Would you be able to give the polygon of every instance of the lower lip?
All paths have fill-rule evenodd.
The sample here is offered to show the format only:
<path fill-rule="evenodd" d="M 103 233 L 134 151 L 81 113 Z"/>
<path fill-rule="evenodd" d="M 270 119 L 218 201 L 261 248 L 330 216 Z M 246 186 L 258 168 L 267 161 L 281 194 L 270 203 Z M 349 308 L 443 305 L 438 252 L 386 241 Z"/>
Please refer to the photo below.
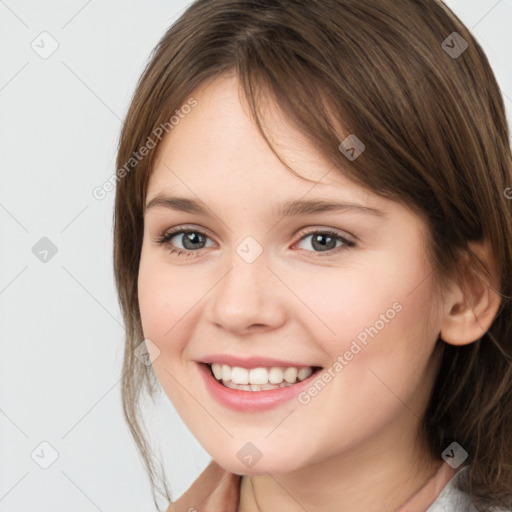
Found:
<path fill-rule="evenodd" d="M 270 409 L 290 400 L 294 398 L 310 384 L 311 380 L 317 376 L 318 371 L 314 372 L 307 378 L 293 385 L 271 390 L 257 391 L 249 391 L 227 388 L 214 378 L 210 371 L 209 367 L 203 363 L 198 363 L 199 370 L 204 379 L 207 388 L 210 394 L 221 404 L 237 411 L 252 412 L 256 412 Z"/>

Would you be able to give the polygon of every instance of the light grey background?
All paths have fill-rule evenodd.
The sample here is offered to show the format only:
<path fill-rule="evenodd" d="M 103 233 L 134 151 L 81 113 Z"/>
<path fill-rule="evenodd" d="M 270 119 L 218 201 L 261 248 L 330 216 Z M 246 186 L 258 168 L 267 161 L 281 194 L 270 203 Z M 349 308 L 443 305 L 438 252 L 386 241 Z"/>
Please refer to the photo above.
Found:
<path fill-rule="evenodd" d="M 0 135 L 0 221 L 2 240 L 0 275 L 0 512 L 53 511 L 128 511 L 155 510 L 146 477 L 120 408 L 120 374 L 123 350 L 123 330 L 112 277 L 111 251 L 113 191 L 99 201 L 91 193 L 115 171 L 115 155 L 120 126 L 137 80 L 154 45 L 189 2 L 182 0 L 125 1 L 111 0 L 24 2 L 17 0 L 0 1 L 0 109 L 2 121 Z M 512 34 L 512 0 L 449 0 L 448 5 L 461 17 L 483 46 L 497 75 L 511 120 L 512 106 Z M 164 397 L 159 407 L 147 411 L 154 438 L 165 458 L 169 480 L 176 497 L 188 487 L 210 460 Z M 56 255 L 40 239 L 46 236 L 57 249 Z M 52 449 L 59 456 L 46 470 L 39 465 L 51 462 Z M 47 58 L 40 57 L 52 49 L 52 44 L 59 47 Z"/>

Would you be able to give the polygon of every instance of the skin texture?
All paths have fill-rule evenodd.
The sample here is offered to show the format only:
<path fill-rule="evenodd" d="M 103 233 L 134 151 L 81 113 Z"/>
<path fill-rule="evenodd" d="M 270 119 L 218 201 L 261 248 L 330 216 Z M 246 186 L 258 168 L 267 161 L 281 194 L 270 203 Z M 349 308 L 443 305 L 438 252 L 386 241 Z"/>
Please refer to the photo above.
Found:
<path fill-rule="evenodd" d="M 224 76 L 200 87 L 192 95 L 199 103 L 164 140 L 149 184 L 147 201 L 160 194 L 198 199 L 210 208 L 210 216 L 179 212 L 158 205 L 146 210 L 138 286 L 143 332 L 161 351 L 153 366 L 159 382 L 187 426 L 209 454 L 226 470 L 242 475 L 240 511 L 275 510 L 394 511 L 420 488 L 441 464 L 440 454 L 431 456 L 417 433 L 437 369 L 436 341 L 446 328 L 445 341 L 461 344 L 475 340 L 483 327 L 471 323 L 472 316 L 457 308 L 458 318 L 450 318 L 451 307 L 461 299 L 460 291 L 453 287 L 442 300 L 436 296 L 422 242 L 426 227 L 409 209 L 355 185 L 331 167 L 270 101 L 264 120 L 278 151 L 299 174 L 320 181 L 315 185 L 288 172 L 263 140 L 251 120 L 234 76 Z M 350 348 L 352 341 L 398 302 L 402 308 L 308 404 L 293 400 L 261 413 L 242 413 L 225 408 L 211 398 L 198 372 L 197 361 L 207 354 L 273 357 L 327 368 Z M 383 211 L 383 217 L 353 211 L 321 213 L 279 219 L 276 207 L 285 200 L 314 198 L 359 204 Z M 179 226 L 207 234 L 203 244 L 197 242 L 189 257 L 170 253 L 171 246 L 187 253 L 181 233 L 163 246 L 155 241 L 159 236 Z M 329 229 L 356 243 L 352 248 L 338 242 L 323 253 L 308 235 Z M 249 235 L 263 247 L 263 253 L 250 265 L 237 254 L 236 248 Z M 236 455 L 248 440 L 257 446 L 263 457 L 249 469 Z M 484 330 L 498 304 L 482 304 Z"/>

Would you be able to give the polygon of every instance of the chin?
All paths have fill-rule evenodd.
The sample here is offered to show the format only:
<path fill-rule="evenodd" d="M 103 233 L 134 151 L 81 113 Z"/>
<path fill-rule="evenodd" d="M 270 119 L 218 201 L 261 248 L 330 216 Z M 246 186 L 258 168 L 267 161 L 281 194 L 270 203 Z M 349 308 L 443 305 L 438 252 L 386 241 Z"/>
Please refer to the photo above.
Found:
<path fill-rule="evenodd" d="M 278 458 L 269 456 L 262 455 L 260 459 L 252 465 L 240 461 L 237 456 L 233 457 L 226 457 L 225 453 L 219 457 L 211 456 L 217 463 L 228 472 L 240 475 L 264 475 L 268 473 L 275 474 L 285 474 L 298 469 L 304 465 L 291 454 L 286 454 L 282 453 Z"/>

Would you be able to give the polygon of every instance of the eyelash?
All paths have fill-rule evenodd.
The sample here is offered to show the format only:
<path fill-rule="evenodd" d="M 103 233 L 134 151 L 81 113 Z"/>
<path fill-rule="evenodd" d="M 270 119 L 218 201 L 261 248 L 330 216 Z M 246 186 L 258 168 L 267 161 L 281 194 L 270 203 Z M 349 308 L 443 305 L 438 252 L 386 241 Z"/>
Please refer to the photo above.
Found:
<path fill-rule="evenodd" d="M 194 229 L 185 229 L 182 227 L 178 227 L 170 231 L 164 233 L 156 238 L 155 242 L 161 245 L 169 245 L 169 252 L 178 256 L 184 255 L 189 257 L 201 250 L 185 250 L 173 248 L 170 244 L 171 239 L 180 234 L 193 233 L 197 233 L 207 238 L 209 238 L 204 232 Z M 315 252 L 320 257 L 331 256 L 340 252 L 341 251 L 350 249 L 356 246 L 355 242 L 351 241 L 340 235 L 336 232 L 328 229 L 326 230 L 318 230 L 302 232 L 301 231 L 299 241 L 303 240 L 302 239 L 315 234 L 322 234 L 330 236 L 342 242 L 343 245 L 332 250 L 323 252 L 313 251 L 305 251 L 308 252 Z"/>

